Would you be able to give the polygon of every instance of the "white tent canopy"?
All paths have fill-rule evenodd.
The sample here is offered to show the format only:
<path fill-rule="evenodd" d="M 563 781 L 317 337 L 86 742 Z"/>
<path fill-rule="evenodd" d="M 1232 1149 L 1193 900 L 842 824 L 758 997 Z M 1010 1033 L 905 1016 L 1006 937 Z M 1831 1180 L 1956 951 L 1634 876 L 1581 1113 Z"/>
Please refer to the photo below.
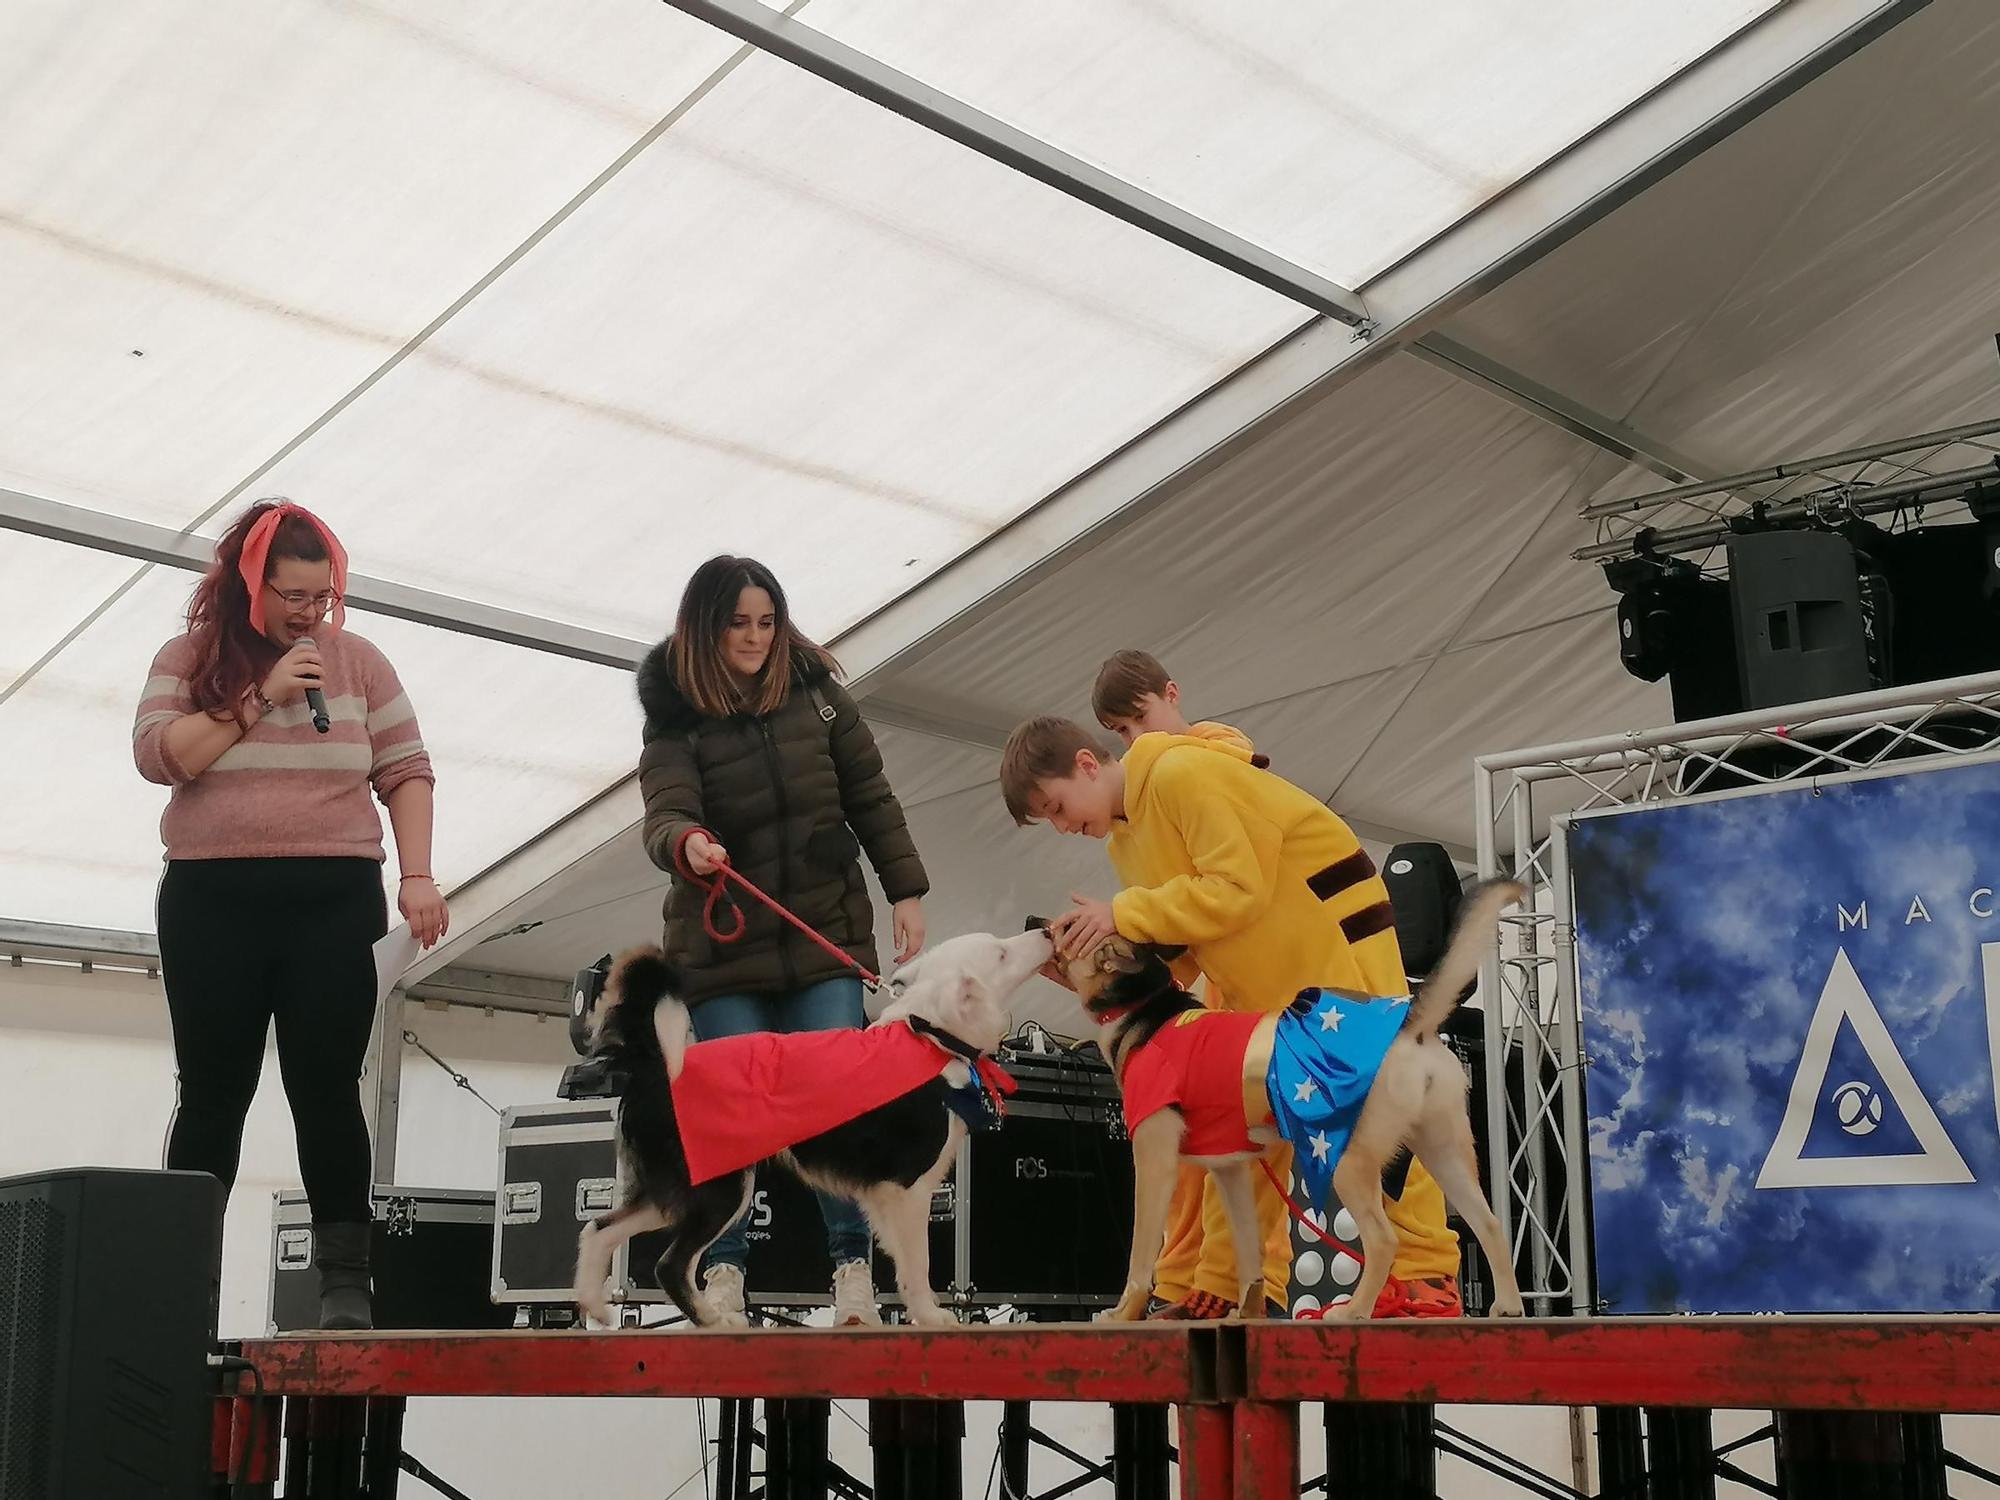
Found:
<path fill-rule="evenodd" d="M 1666 718 L 1662 696 L 1618 670 L 1600 577 L 1565 554 L 1590 535 L 1575 508 L 1665 470 L 1713 472 L 1992 413 L 2000 184 L 1986 129 L 2000 84 L 2000 25 L 1976 1 L 1600 4 L 951 6 L 808 0 L 799 20 L 1362 296 L 1380 326 L 1373 341 L 655 3 L 569 14 L 540 6 L 162 4 L 77 25 L 70 7 L 31 3 L 0 18 L 0 307 L 0 487 L 207 537 L 257 494 L 289 493 L 335 524 L 359 574 L 642 642 L 661 631 L 689 569 L 713 551 L 752 551 L 786 578 L 798 615 L 856 667 L 937 886 L 933 927 L 1008 926 L 1105 877 L 1100 850 L 1011 828 L 991 787 L 996 741 L 1028 711 L 1078 711 L 1097 660 L 1124 644 L 1163 655 L 1202 714 L 1231 718 L 1372 836 L 1471 841 L 1466 762 L 1475 751 Z M 434 961 L 546 977 L 653 932 L 660 880 L 631 842 L 637 711 L 620 670 L 356 611 L 408 681 L 440 770 L 439 872 L 454 886 L 463 936 Z M 133 698 L 192 581 L 187 573 L 14 533 L 0 541 L 0 747 L 22 788 L 0 815 L 0 916 L 108 929 L 149 929 L 159 793 L 133 775 L 125 742 Z"/>
<path fill-rule="evenodd" d="M 1568 556 L 1596 534 L 1576 513 L 1589 500 L 1659 486 L 1658 475 L 1525 409 L 1521 393 L 1560 393 L 1624 437 L 1709 474 L 1993 416 L 2000 390 L 1992 333 L 2000 327 L 2000 177 L 1984 122 L 2000 95 L 2000 20 L 1938 4 L 1447 322 L 1435 338 L 1298 407 L 1237 454 L 1173 490 L 1125 528 L 881 676 L 870 700 L 937 884 L 944 928 L 1006 928 L 1110 879 L 1098 846 L 1011 826 L 993 784 L 997 743 L 1020 717 L 1044 710 L 1086 715 L 1089 680 L 1104 654 L 1138 643 L 1169 663 L 1195 712 L 1241 724 L 1293 779 L 1327 797 L 1377 844 L 1423 837 L 1463 849 L 1473 841 L 1472 754 L 1665 722 L 1666 690 L 1626 676 L 1617 659 L 1611 596 L 1598 570 Z M 574 867 L 527 907 L 543 927 L 472 949 L 479 967 L 557 974 L 652 929 L 660 881 L 629 838 Z M 1435 356 L 1471 348 L 1514 379 L 1511 401 Z M 1990 456 L 1961 450 L 1915 456 L 1940 471 Z M 1033 1010 L 1052 1023 L 1077 1017 L 1052 991 Z"/>

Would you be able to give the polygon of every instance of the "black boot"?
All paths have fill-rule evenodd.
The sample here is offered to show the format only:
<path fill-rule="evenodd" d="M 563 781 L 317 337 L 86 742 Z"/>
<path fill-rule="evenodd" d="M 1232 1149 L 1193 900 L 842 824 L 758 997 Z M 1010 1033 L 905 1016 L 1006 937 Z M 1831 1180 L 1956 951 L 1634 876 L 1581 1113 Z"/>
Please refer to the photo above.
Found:
<path fill-rule="evenodd" d="M 366 1222 L 324 1223 L 313 1225 L 314 1255 L 320 1283 L 320 1329 L 325 1330 L 352 1330 L 373 1328 L 371 1285 L 369 1271 L 372 1224 Z"/>

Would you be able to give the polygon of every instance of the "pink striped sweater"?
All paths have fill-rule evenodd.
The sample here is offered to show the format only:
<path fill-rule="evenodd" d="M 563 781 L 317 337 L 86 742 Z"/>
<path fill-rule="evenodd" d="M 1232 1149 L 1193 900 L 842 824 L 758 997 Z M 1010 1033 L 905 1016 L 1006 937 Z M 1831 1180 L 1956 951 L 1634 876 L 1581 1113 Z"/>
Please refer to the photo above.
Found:
<path fill-rule="evenodd" d="M 323 686 L 331 727 L 325 736 L 316 731 L 303 701 L 267 713 L 201 775 L 190 778 L 163 743 L 166 725 L 195 710 L 188 683 L 196 661 L 192 640 L 185 635 L 169 642 L 155 658 L 138 707 L 133 734 L 135 762 L 145 778 L 174 788 L 160 826 L 168 859 L 345 856 L 385 859 L 381 820 L 369 797 L 370 785 L 382 799 L 410 779 L 435 780 L 412 707 L 386 657 L 366 639 L 328 625 L 314 633 L 326 668 Z"/>

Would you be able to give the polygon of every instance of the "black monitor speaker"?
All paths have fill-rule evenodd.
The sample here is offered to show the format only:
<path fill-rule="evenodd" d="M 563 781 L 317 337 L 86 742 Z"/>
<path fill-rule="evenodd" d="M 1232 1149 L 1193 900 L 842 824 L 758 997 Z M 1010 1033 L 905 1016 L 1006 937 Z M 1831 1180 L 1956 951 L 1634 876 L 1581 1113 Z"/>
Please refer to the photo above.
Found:
<path fill-rule="evenodd" d="M 1831 531 L 1775 530 L 1735 535 L 1728 543 L 1731 597 L 1735 616 L 1738 675 L 1747 708 L 1775 707 L 1864 692 L 1889 682 L 1887 591 L 1849 539 Z"/>
<path fill-rule="evenodd" d="M 217 1330 L 223 1191 L 217 1179 L 202 1173 L 76 1168 L 0 1180 L 0 1500 L 207 1500 L 212 1389 L 206 1364 Z"/>

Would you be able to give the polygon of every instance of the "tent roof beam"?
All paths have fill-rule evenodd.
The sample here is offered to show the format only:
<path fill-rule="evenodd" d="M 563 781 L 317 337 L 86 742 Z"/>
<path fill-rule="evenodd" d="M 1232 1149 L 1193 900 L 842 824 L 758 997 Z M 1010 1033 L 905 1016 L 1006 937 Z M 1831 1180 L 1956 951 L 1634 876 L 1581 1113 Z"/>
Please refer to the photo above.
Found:
<path fill-rule="evenodd" d="M 952 97 L 755 0 L 665 0 L 675 8 L 830 83 L 1344 325 L 1365 330 L 1373 326 L 1364 302 L 1354 291 L 1295 264 Z"/>

